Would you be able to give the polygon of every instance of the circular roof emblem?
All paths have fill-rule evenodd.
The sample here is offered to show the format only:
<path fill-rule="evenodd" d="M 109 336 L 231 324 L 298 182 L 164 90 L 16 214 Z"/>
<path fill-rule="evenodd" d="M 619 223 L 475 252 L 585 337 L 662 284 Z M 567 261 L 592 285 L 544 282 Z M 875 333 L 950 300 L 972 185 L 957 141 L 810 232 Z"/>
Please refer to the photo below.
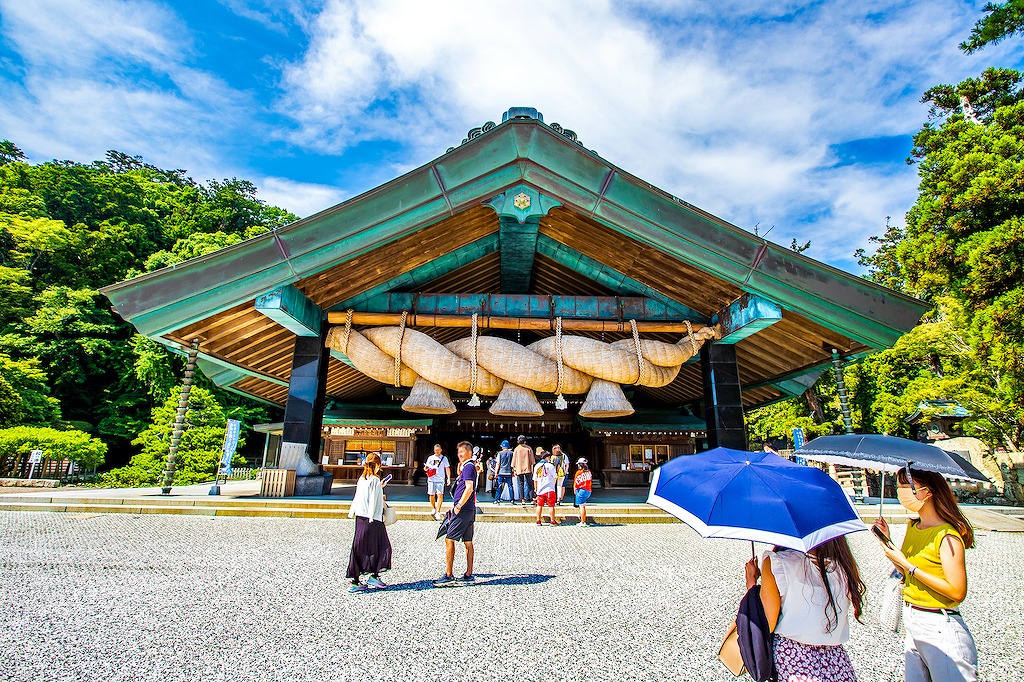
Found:
<path fill-rule="evenodd" d="M 520 193 L 514 197 L 513 204 L 517 209 L 524 210 L 530 207 L 531 203 L 531 197 L 525 193 Z"/>

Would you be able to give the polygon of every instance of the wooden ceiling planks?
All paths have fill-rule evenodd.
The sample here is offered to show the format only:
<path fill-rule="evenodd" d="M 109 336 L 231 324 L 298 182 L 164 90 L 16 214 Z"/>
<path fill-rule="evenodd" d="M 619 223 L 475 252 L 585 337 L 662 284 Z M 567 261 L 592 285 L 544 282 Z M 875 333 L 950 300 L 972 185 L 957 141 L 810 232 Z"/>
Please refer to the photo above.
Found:
<path fill-rule="evenodd" d="M 253 395 L 275 403 L 283 405 L 287 397 L 287 387 L 281 386 L 265 380 L 253 377 L 249 377 L 241 380 L 232 386 L 233 388 Z"/>
<path fill-rule="evenodd" d="M 204 339 L 215 333 L 220 334 L 227 330 L 233 330 L 244 324 L 244 322 L 238 323 L 239 319 L 247 320 L 254 311 L 254 300 L 238 305 L 215 315 L 170 333 L 167 336 L 187 345 L 192 339 L 197 337 Z"/>
<path fill-rule="evenodd" d="M 639 243 L 594 221 L 563 208 L 556 208 L 540 221 L 540 233 L 569 247 L 708 316 L 714 315 L 741 295 L 742 290 L 653 248 Z"/>
<path fill-rule="evenodd" d="M 328 370 L 326 393 L 329 398 L 344 400 L 365 397 L 381 390 L 382 384 L 366 376 L 344 363 L 332 357 L 329 361 Z"/>
<path fill-rule="evenodd" d="M 615 296 L 615 292 L 591 279 L 583 276 L 540 253 L 536 253 L 531 279 L 530 293 L 540 295 L 597 296 Z"/>
<path fill-rule="evenodd" d="M 317 305 L 326 310 L 360 293 L 390 280 L 497 231 L 499 227 L 498 217 L 490 206 L 475 207 L 422 229 L 407 237 L 379 247 L 316 275 L 296 282 L 295 286 Z"/>
<path fill-rule="evenodd" d="M 673 405 L 679 405 L 701 399 L 703 395 L 703 381 L 700 366 L 696 364 L 682 366 L 678 376 L 668 385 L 658 388 L 637 388 L 638 393 L 652 397 L 656 402 Z"/>

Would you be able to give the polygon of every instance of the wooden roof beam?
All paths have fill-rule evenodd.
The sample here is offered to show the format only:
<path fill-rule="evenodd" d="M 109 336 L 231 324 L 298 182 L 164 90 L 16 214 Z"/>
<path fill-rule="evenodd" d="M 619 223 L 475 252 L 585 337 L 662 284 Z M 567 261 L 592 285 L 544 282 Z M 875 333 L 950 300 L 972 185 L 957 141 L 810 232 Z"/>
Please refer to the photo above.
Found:
<path fill-rule="evenodd" d="M 456 294 L 389 293 L 376 296 L 353 306 L 356 312 L 393 313 L 409 312 L 419 314 L 454 315 L 470 315 L 474 313 L 489 316 L 535 318 L 551 319 L 556 317 L 586 319 L 665 321 L 679 322 L 686 319 L 701 325 L 707 321 L 700 316 L 682 317 L 675 308 L 661 301 L 644 297 L 636 297 L 491 294 L 468 293 Z M 337 311 L 328 315 L 331 321 L 344 322 L 344 313 Z"/>
<path fill-rule="evenodd" d="M 509 317 L 484 315 L 478 317 L 477 324 L 480 329 L 533 330 L 555 331 L 556 319 L 552 317 Z M 623 332 L 631 329 L 629 320 L 617 319 L 567 318 L 562 320 L 562 330 L 569 331 Z M 408 327 L 441 327 L 468 328 L 472 326 L 472 315 L 411 314 L 406 315 L 405 322 Z M 697 331 L 707 325 L 685 321 L 656 320 L 635 322 L 640 333 L 685 333 L 690 329 Z M 397 325 L 402 322 L 403 313 L 353 312 L 351 324 L 371 326 Z M 346 320 L 346 313 L 330 312 L 327 320 L 332 324 L 343 324 Z"/>
<path fill-rule="evenodd" d="M 499 241 L 501 253 L 500 270 L 501 292 L 506 293 L 527 293 L 529 289 L 537 243 L 540 219 L 547 214 L 550 209 L 561 205 L 558 201 L 541 194 L 535 189 L 523 184 L 519 184 L 483 203 L 492 207 L 499 217 Z"/>
<path fill-rule="evenodd" d="M 722 309 L 712 320 L 720 326 L 722 338 L 715 342 L 721 344 L 734 344 L 776 323 L 782 319 L 782 309 L 776 304 L 764 298 L 751 294 L 745 294 L 728 306 Z"/>
<path fill-rule="evenodd" d="M 316 337 L 320 335 L 324 312 L 293 285 L 286 285 L 274 289 L 258 297 L 255 302 L 255 309 L 259 312 L 300 337 Z"/>

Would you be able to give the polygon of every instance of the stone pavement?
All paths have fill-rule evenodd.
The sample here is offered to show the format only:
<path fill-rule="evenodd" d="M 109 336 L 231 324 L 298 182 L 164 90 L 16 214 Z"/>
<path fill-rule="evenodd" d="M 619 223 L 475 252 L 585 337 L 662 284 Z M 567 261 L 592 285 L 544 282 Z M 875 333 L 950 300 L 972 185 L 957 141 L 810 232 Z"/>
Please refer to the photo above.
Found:
<path fill-rule="evenodd" d="M 731 620 L 743 588 L 742 565 L 749 556 L 750 543 L 700 539 L 683 524 L 586 528 L 504 523 L 477 526 L 477 571 L 481 585 L 436 590 L 429 582 L 441 574 L 442 543 L 434 541 L 435 523 L 401 521 L 389 529 L 395 550 L 395 569 L 384 576 L 393 587 L 378 593 L 347 595 L 344 575 L 352 532 L 352 521 L 115 514 L 0 513 L 0 575 L 8 597 L 0 603 L 0 680 L 205 680 L 361 680 L 639 680 L 734 680 L 714 658 L 720 636 Z M 978 547 L 968 553 L 971 591 L 962 611 L 979 644 L 983 679 L 989 682 L 1019 681 L 1022 632 L 1019 595 L 1024 594 L 1024 535 L 979 533 Z M 902 679 L 902 638 L 876 627 L 880 585 L 888 564 L 866 532 L 850 538 L 870 590 L 864 624 L 854 624 L 848 649 L 861 682 L 889 682 Z M 904 529 L 892 529 L 898 542 Z"/>

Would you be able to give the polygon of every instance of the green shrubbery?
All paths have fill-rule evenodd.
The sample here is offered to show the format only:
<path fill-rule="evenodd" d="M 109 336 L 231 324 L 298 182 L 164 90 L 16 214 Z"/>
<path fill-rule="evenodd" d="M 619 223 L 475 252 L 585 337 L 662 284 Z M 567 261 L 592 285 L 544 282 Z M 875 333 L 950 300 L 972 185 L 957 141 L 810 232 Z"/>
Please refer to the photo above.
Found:
<path fill-rule="evenodd" d="M 106 444 L 84 432 L 76 430 L 63 431 L 46 427 L 19 426 L 0 430 L 0 458 L 26 456 L 34 449 L 42 450 L 44 459 L 60 461 L 67 460 L 75 462 L 84 470 L 92 469 L 103 464 L 107 451 Z"/>
<path fill-rule="evenodd" d="M 224 411 L 211 392 L 199 387 L 192 387 L 184 432 L 179 446 L 177 467 L 174 481 L 175 485 L 185 485 L 211 480 L 221 457 L 226 424 Z M 153 409 L 150 425 L 131 443 L 142 450 L 133 457 L 127 466 L 111 470 L 100 478 L 101 484 L 116 487 L 144 487 L 156 485 L 160 482 L 165 463 L 177 408 L 180 389 L 174 389 L 163 404 Z M 236 454 L 232 464 L 244 465 L 244 459 Z"/>

